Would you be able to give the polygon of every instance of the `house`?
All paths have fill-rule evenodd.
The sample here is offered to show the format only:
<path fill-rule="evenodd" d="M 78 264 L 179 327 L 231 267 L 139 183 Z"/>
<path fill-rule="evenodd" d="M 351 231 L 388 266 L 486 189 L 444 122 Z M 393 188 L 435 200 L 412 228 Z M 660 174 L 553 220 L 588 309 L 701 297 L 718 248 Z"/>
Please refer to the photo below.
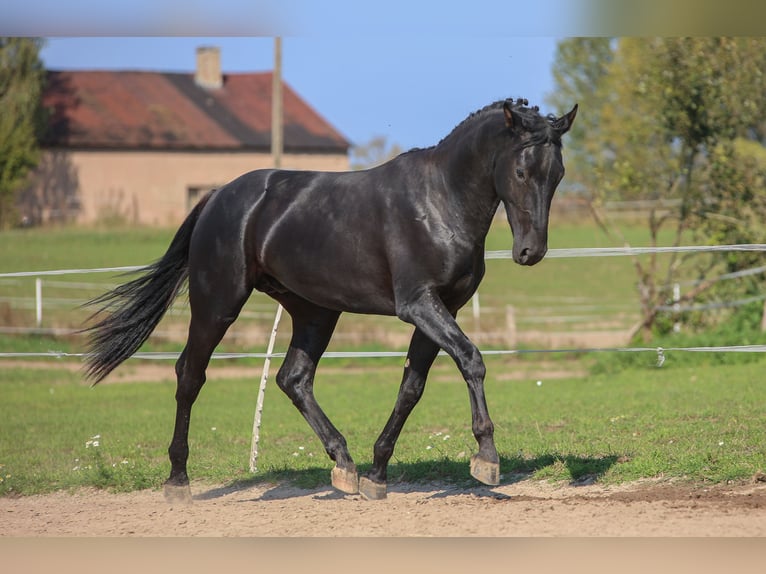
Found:
<path fill-rule="evenodd" d="M 21 198 L 20 211 L 29 224 L 60 220 L 87 223 L 118 221 L 153 225 L 177 225 L 203 193 L 250 170 L 274 166 L 271 151 L 271 122 L 272 72 L 223 74 L 218 48 L 198 48 L 196 73 L 170 73 L 135 71 L 49 71 L 42 102 L 50 114 L 41 161 Z M 281 166 L 285 168 L 321 170 L 348 170 L 349 141 L 283 82 L 283 150 Z"/>

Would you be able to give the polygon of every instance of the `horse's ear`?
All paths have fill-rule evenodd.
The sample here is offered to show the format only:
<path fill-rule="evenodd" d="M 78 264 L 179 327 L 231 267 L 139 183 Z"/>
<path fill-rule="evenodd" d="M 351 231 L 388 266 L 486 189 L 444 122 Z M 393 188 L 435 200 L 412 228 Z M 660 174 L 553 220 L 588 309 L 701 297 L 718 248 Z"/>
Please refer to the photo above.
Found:
<path fill-rule="evenodd" d="M 505 101 L 503 107 L 504 116 L 506 125 L 509 129 L 512 128 L 519 123 L 519 119 L 514 116 L 514 113 L 509 105 L 508 101 Z"/>
<path fill-rule="evenodd" d="M 578 104 L 575 104 L 571 111 L 563 116 L 557 119 L 554 125 L 556 130 L 559 131 L 562 135 L 568 131 L 571 127 L 573 123 L 577 113 L 578 109 Z"/>

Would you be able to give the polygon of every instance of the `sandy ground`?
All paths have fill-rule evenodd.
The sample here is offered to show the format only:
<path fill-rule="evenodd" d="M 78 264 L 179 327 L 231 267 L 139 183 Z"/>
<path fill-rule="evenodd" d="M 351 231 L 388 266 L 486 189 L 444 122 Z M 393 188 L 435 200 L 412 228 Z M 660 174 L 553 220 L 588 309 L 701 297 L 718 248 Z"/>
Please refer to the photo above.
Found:
<path fill-rule="evenodd" d="M 330 487 L 308 491 L 285 486 L 213 487 L 193 483 L 193 504 L 177 506 L 166 503 L 160 491 L 146 490 L 122 495 L 93 490 L 14 498 L 0 498 L 0 537 L 156 537 L 588 537 L 766 537 L 766 482 L 706 488 L 650 482 L 609 487 L 599 485 L 561 486 L 526 480 L 506 485 L 458 490 L 452 487 L 393 485 L 385 501 L 366 501 L 358 495 L 342 495 Z"/>

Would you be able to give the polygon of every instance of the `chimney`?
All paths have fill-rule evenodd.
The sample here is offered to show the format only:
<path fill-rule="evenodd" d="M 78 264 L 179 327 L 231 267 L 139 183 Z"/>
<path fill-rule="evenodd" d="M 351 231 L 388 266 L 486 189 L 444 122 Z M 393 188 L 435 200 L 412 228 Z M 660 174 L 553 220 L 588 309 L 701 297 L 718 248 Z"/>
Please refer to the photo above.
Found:
<path fill-rule="evenodd" d="M 196 62 L 195 83 L 202 88 L 211 89 L 222 88 L 223 82 L 220 60 L 220 48 L 211 46 L 197 47 L 196 54 Z"/>

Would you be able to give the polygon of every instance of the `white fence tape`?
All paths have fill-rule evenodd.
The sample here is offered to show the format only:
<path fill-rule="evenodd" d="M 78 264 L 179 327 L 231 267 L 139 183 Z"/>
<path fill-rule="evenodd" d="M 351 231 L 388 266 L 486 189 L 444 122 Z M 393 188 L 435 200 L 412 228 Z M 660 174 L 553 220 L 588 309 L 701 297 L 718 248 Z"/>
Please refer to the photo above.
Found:
<path fill-rule="evenodd" d="M 119 273 L 129 273 L 143 269 L 146 266 L 125 266 L 121 267 L 111 267 L 87 269 L 73 269 L 51 270 L 29 271 L 0 273 L 0 278 L 32 277 L 45 276 L 66 275 L 85 274 L 104 273 L 108 272 Z"/>
<path fill-rule="evenodd" d="M 677 304 L 665 305 L 661 305 L 655 308 L 661 311 L 683 312 L 692 311 L 701 311 L 717 309 L 730 308 L 741 306 L 760 301 L 766 300 L 766 295 L 759 295 L 751 297 L 732 301 L 723 301 L 704 304 L 681 305 Z"/>
<path fill-rule="evenodd" d="M 605 257 L 641 255 L 667 253 L 686 253 L 697 252 L 701 253 L 712 252 L 736 252 L 740 251 L 759 252 L 766 251 L 766 244 L 735 244 L 731 245 L 689 246 L 661 247 L 617 247 L 595 248 L 567 248 L 549 249 L 545 258 Z M 508 250 L 486 251 L 485 259 L 504 259 L 512 257 L 512 251 Z"/>
<path fill-rule="evenodd" d="M 484 355 L 545 354 L 570 354 L 611 352 L 624 353 L 649 352 L 659 354 L 670 352 L 692 352 L 696 353 L 715 352 L 760 353 L 766 352 L 766 345 L 742 345 L 738 346 L 663 347 L 609 347 L 587 348 L 539 349 L 487 349 L 480 351 Z M 405 358 L 408 353 L 404 351 L 383 351 L 373 352 L 361 351 L 357 352 L 347 351 L 328 351 L 323 354 L 324 359 L 356 358 Z M 0 358 L 83 358 L 87 357 L 88 353 L 73 353 L 50 350 L 43 352 L 0 352 Z M 285 357 L 286 352 L 262 353 L 214 353 L 210 360 L 257 359 L 276 359 Z M 178 360 L 180 352 L 137 352 L 130 358 L 141 360 Z M 445 352 L 440 352 L 439 356 L 446 356 Z"/>
<path fill-rule="evenodd" d="M 723 274 L 714 279 L 716 282 L 719 281 L 755 275 L 766 272 L 766 265 L 757 267 L 734 272 Z M 694 286 L 702 284 L 705 280 L 695 280 L 691 281 L 682 281 L 678 284 L 682 286 L 687 286 L 691 285 Z"/>
<path fill-rule="evenodd" d="M 596 248 L 565 248 L 549 249 L 546 256 L 548 258 L 601 257 L 639 255 L 658 253 L 718 252 L 750 251 L 751 252 L 766 251 L 766 244 L 734 244 L 732 245 L 689 246 L 661 247 L 618 247 Z M 137 266 L 109 267 L 89 269 L 75 269 L 28 271 L 4 273 L 0 273 L 0 278 L 31 277 L 54 275 L 84 274 L 113 272 L 122 273 L 129 273 L 143 269 L 145 265 Z M 512 259 L 512 250 L 498 250 L 496 251 L 488 251 L 484 254 L 486 259 Z"/>

